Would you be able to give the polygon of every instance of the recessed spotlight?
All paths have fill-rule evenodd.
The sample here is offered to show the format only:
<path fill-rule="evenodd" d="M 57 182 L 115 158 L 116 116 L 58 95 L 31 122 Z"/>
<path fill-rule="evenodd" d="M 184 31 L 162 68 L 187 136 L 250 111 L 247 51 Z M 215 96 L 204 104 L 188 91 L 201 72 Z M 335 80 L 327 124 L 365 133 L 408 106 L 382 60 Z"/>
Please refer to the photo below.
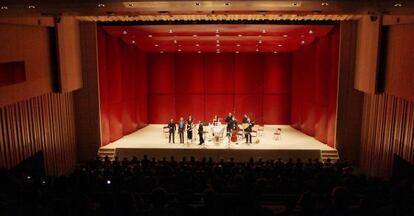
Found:
<path fill-rule="evenodd" d="M 150 38 L 154 36 L 150 34 L 147 36 L 150 37 Z"/>
<path fill-rule="evenodd" d="M 263 33 L 265 34 L 266 33 L 266 29 L 263 29 L 262 32 Z"/>
<path fill-rule="evenodd" d="M 221 45 L 217 43 L 216 46 L 219 47 Z"/>
<path fill-rule="evenodd" d="M 403 7 L 403 4 L 401 3 L 396 3 L 395 2 L 394 7 Z"/>
<path fill-rule="evenodd" d="M 259 49 L 257 47 L 256 52 L 259 52 Z"/>
<path fill-rule="evenodd" d="M 202 51 L 198 51 L 198 53 L 202 53 Z"/>
<path fill-rule="evenodd" d="M 105 7 L 105 4 L 101 3 L 97 5 L 99 7 L 97 8 L 101 8 Z"/>
<path fill-rule="evenodd" d="M 272 53 L 276 53 L 275 54 L 279 52 L 275 51 Z"/>
<path fill-rule="evenodd" d="M 183 50 L 179 49 L 176 51 L 180 52 Z"/>
<path fill-rule="evenodd" d="M 156 44 L 153 46 L 157 47 L 160 45 Z"/>
<path fill-rule="evenodd" d="M 301 44 L 305 44 L 305 41 L 303 40 L 302 39 Z"/>
<path fill-rule="evenodd" d="M 259 40 L 258 43 L 261 44 L 262 42 L 262 40 Z"/>
<path fill-rule="evenodd" d="M 174 32 L 173 31 L 171 28 L 169 31 L 170 34 Z"/>
<path fill-rule="evenodd" d="M 196 6 L 200 6 L 200 3 L 198 2 L 195 3 Z"/>
<path fill-rule="evenodd" d="M 177 40 L 174 40 L 174 44 L 177 44 L 178 43 Z"/>
<path fill-rule="evenodd" d="M 198 47 L 199 47 L 199 44 L 194 45 Z"/>
<path fill-rule="evenodd" d="M 217 37 L 220 37 L 220 35 L 218 34 L 214 35 Z"/>
<path fill-rule="evenodd" d="M 286 34 L 284 34 L 283 37 L 286 38 L 289 36 Z"/>
<path fill-rule="evenodd" d="M 160 51 L 160 53 L 164 53 L 164 51 Z"/>
<path fill-rule="evenodd" d="M 314 33 L 313 30 L 308 30 L 310 31 L 307 33 L 312 34 Z"/>
<path fill-rule="evenodd" d="M 238 37 L 242 37 L 243 35 L 242 34 L 238 34 Z"/>
<path fill-rule="evenodd" d="M 220 43 L 220 40 L 216 40 L 216 43 Z"/>
<path fill-rule="evenodd" d="M 226 2 L 225 5 L 228 6 L 230 5 L 230 2 Z"/>
<path fill-rule="evenodd" d="M 6 6 L 1 6 L 0 9 L 3 10 L 8 10 L 8 7 Z"/>
<path fill-rule="evenodd" d="M 283 45 L 282 44 L 278 44 L 278 47 L 282 47 Z"/>
<path fill-rule="evenodd" d="M 238 44 L 237 43 L 237 47 L 240 47 L 242 45 Z"/>
<path fill-rule="evenodd" d="M 29 4 L 28 9 L 35 9 L 37 7 L 34 5 L 30 5 Z"/>
<path fill-rule="evenodd" d="M 235 51 L 235 53 L 239 53 L 239 51 Z"/>
<path fill-rule="evenodd" d="M 322 2 L 321 5 L 324 6 L 328 6 L 330 4 L 327 2 Z"/>
<path fill-rule="evenodd" d="M 137 42 L 134 40 L 133 39 L 132 44 L 135 44 Z"/>
<path fill-rule="evenodd" d="M 178 43 L 178 47 L 181 47 L 183 45 L 179 44 Z"/>
<path fill-rule="evenodd" d="M 127 33 L 127 31 L 125 30 L 121 33 L 124 35 L 128 34 Z"/>
<path fill-rule="evenodd" d="M 196 33 L 195 35 L 194 33 L 193 37 L 197 37 Z"/>

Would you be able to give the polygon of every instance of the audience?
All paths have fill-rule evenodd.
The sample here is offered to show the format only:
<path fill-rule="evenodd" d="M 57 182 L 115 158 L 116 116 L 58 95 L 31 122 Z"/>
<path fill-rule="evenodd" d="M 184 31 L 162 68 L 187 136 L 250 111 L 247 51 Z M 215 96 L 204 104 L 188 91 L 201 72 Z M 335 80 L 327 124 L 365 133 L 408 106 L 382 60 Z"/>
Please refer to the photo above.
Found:
<path fill-rule="evenodd" d="M 227 162 L 223 159 L 215 161 L 211 158 L 204 158 L 197 160 L 193 157 L 187 158 L 183 157 L 179 162 L 174 157 L 157 159 L 145 156 L 141 159 L 135 158 L 110 161 L 107 157 L 103 159 L 99 158 L 86 164 L 80 165 L 68 176 L 35 178 L 27 174 L 15 173 L 5 170 L 0 170 L 0 215 L 152 215 L 160 216 L 167 215 L 286 215 L 290 216 L 315 215 L 339 216 L 346 215 L 413 215 L 413 182 L 406 182 L 396 185 L 382 179 L 353 174 L 353 168 L 344 162 L 340 163 L 324 162 L 310 159 L 305 163 L 298 159 L 285 162 L 280 158 L 274 161 L 258 159 L 240 163 L 230 158 Z"/>

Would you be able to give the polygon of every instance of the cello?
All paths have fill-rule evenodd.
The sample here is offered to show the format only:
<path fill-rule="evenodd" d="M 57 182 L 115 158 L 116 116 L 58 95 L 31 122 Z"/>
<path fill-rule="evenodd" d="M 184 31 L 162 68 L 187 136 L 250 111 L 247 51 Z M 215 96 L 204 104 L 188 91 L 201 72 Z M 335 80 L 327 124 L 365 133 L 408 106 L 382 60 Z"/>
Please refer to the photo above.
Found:
<path fill-rule="evenodd" d="M 232 131 L 230 140 L 233 142 L 237 142 L 238 140 L 238 138 L 237 137 L 239 128 L 237 126 L 237 121 L 235 120 L 234 119 L 232 127 Z"/>

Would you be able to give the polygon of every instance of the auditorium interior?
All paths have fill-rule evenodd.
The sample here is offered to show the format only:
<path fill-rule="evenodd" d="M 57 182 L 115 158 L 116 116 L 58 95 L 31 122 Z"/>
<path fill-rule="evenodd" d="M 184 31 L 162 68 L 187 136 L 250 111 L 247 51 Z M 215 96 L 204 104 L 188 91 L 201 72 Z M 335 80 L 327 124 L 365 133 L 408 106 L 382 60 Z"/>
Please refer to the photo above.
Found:
<path fill-rule="evenodd" d="M 184 0 L 138 1 L 107 0 L 37 1 L 0 1 L 0 215 L 279 215 L 288 216 L 311 215 L 414 215 L 414 2 L 407 0 L 299 0 L 236 0 L 232 1 L 212 0 L 188 1 Z"/>

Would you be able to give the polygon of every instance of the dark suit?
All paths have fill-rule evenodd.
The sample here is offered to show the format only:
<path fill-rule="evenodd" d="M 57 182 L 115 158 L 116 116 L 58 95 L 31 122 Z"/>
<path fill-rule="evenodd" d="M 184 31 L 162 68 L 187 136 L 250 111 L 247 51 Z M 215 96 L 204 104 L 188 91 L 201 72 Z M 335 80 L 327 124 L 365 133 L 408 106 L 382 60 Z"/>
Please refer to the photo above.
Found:
<path fill-rule="evenodd" d="M 175 142 L 175 133 L 176 127 L 175 123 L 170 123 L 172 122 L 168 123 L 169 133 L 169 143 L 171 143 L 171 137 L 174 144 Z"/>
<path fill-rule="evenodd" d="M 187 120 L 187 138 L 188 140 L 192 140 L 193 134 L 192 134 L 193 132 L 192 125 L 193 127 L 192 122 L 192 121 Z"/>
<path fill-rule="evenodd" d="M 198 128 L 198 132 L 200 143 L 200 145 L 204 143 L 203 134 L 203 127 L 202 123 L 200 123 Z"/>
<path fill-rule="evenodd" d="M 184 143 L 184 135 L 185 127 L 185 123 L 184 121 L 180 121 L 178 124 L 178 131 L 180 139 L 180 143 Z"/>
<path fill-rule="evenodd" d="M 227 129 L 226 127 L 227 132 L 227 136 L 230 136 L 231 131 L 233 123 L 233 119 L 232 116 L 227 116 L 226 120 L 225 121 L 227 124 Z"/>
<path fill-rule="evenodd" d="M 245 129 L 245 133 L 246 143 L 252 143 L 252 137 L 251 135 L 252 129 L 254 125 L 253 123 L 249 123 L 249 126 Z"/>

